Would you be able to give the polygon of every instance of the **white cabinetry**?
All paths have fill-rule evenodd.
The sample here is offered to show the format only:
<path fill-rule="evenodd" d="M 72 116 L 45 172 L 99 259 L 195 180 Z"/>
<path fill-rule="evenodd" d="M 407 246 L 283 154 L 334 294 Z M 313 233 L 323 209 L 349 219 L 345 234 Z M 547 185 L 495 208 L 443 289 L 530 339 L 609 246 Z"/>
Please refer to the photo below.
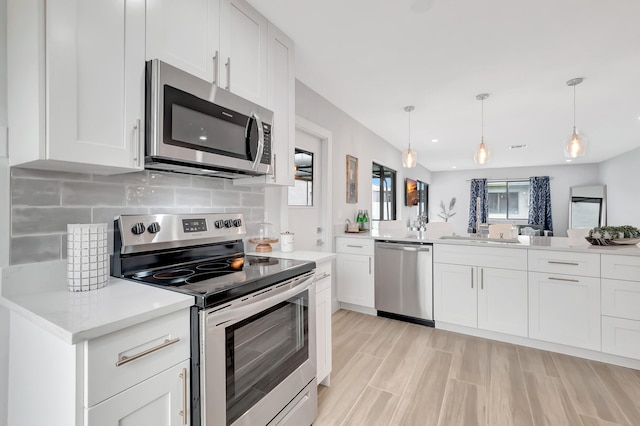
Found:
<path fill-rule="evenodd" d="M 640 359 L 640 257 L 607 255 L 603 254 L 601 258 L 602 286 L 601 296 L 602 320 L 602 351 L 611 354 Z"/>
<path fill-rule="evenodd" d="M 191 0 L 184 2 L 164 0 L 147 2 L 147 28 L 146 57 L 148 61 L 157 58 L 205 80 L 210 81 L 243 97 L 261 105 L 267 105 L 267 20 L 254 9 L 245 0 Z"/>
<path fill-rule="evenodd" d="M 268 80 L 267 91 L 267 108 L 274 112 L 274 121 L 272 131 L 272 159 L 273 173 L 268 175 L 243 179 L 234 179 L 234 185 L 250 185 L 259 184 L 263 185 L 286 186 L 294 185 L 295 120 L 295 79 L 294 56 L 294 42 L 270 22 L 268 26 L 267 51 L 268 64 L 267 71 Z"/>
<path fill-rule="evenodd" d="M 338 301 L 370 309 L 374 309 L 374 243 L 373 239 L 361 238 L 338 237 L 336 239 L 337 263 L 336 267 L 337 277 L 337 297 Z"/>
<path fill-rule="evenodd" d="M 434 249 L 434 318 L 436 322 L 441 321 L 453 324 L 521 336 L 527 336 L 527 290 L 526 251 L 518 249 L 437 245 Z"/>
<path fill-rule="evenodd" d="M 57 1 L 35 1 L 9 0 L 7 9 L 8 71 L 8 107 L 10 158 L 11 165 L 43 169 L 107 174 L 129 172 L 143 169 L 143 148 L 145 28 L 144 2 L 102 0 L 87 2 L 79 0 Z"/>
<path fill-rule="evenodd" d="M 332 363 L 331 314 L 332 316 L 331 300 L 332 276 L 331 272 L 332 261 L 329 260 L 321 263 L 318 261 L 316 271 L 316 310 L 317 368 L 317 382 L 329 386 Z"/>
<path fill-rule="evenodd" d="M 186 309 L 93 339 L 73 345 L 69 345 L 18 314 L 12 313 L 11 321 L 9 425 L 44 424 L 55 419 L 54 424 L 85 426 L 131 424 L 162 424 L 181 425 L 190 423 L 190 333 L 189 310 Z M 38 408 L 32 409 L 35 400 Z"/>
<path fill-rule="evenodd" d="M 529 250 L 529 269 L 536 272 L 529 272 L 529 337 L 536 339 L 599 351 L 601 347 L 600 308 L 600 254 L 534 250 Z"/>

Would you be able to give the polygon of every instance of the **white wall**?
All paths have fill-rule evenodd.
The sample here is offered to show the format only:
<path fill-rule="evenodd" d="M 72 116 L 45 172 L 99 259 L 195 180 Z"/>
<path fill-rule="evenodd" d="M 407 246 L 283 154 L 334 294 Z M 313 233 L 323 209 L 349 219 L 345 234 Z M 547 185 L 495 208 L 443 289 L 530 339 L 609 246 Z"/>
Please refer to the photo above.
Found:
<path fill-rule="evenodd" d="M 638 178 L 638 170 L 640 167 L 640 148 L 631 151 L 606 161 L 600 164 L 600 175 L 601 183 L 607 185 L 607 224 L 615 226 L 626 225 L 640 227 L 640 178 Z"/>
<path fill-rule="evenodd" d="M 9 259 L 9 225 L 10 221 L 9 214 L 9 170 L 7 158 L 3 158 L 6 147 L 0 147 L 0 267 L 8 265 Z M 4 308 L 0 307 L 0 426 L 7 426 L 7 394 L 8 370 L 9 312 Z M 6 0 L 0 0 L 0 131 L 6 135 L 7 119 L 7 93 L 6 34 Z M 0 143 L 4 137 L 0 135 Z"/>
<path fill-rule="evenodd" d="M 296 81 L 296 114 L 332 132 L 333 140 L 333 150 L 331 163 L 333 172 L 332 198 L 333 202 L 332 223 L 338 227 L 345 223 L 347 218 L 353 220 L 359 209 L 368 209 L 371 214 L 372 203 L 371 184 L 372 161 L 397 171 L 397 219 L 415 218 L 417 214 L 417 207 L 404 207 L 404 181 L 406 177 L 423 181 L 427 183 L 431 183 L 431 173 L 421 166 L 411 169 L 402 168 L 401 152 L 396 148 L 299 81 Z M 345 186 L 346 182 L 346 154 L 358 157 L 358 204 L 346 204 Z"/>
<path fill-rule="evenodd" d="M 432 182 L 430 189 L 430 217 L 435 221 L 443 221 L 437 215 L 440 211 L 439 203 L 442 199 L 447 206 L 452 196 L 457 198 L 456 209 L 456 215 L 448 220 L 453 223 L 455 233 L 466 233 L 468 228 L 470 193 L 470 179 L 475 178 L 500 179 L 509 179 L 528 178 L 532 176 L 551 176 L 551 182 L 552 221 L 555 236 L 565 236 L 568 225 L 569 187 L 579 185 L 586 185 L 608 183 L 599 179 L 599 164 L 586 164 L 584 165 L 573 165 L 530 167 L 506 168 L 495 169 L 485 168 L 474 170 L 435 172 L 431 172 Z"/>

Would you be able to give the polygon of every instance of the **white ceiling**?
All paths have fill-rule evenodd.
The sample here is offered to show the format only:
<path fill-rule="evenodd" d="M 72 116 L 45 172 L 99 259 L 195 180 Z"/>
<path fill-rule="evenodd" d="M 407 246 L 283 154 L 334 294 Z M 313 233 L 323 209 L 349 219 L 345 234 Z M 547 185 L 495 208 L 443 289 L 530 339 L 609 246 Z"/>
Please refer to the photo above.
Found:
<path fill-rule="evenodd" d="M 573 162 L 588 163 L 599 162 L 640 146 L 640 0 L 248 0 L 251 4 L 295 41 L 297 78 L 377 134 L 402 150 L 406 149 L 409 137 L 407 104 L 417 108 L 411 114 L 411 146 L 419 152 L 418 162 L 433 171 L 460 169 L 564 164 L 563 143 L 571 134 L 573 122 L 573 89 L 565 84 L 567 80 L 579 76 L 586 80 L 576 88 L 576 127 L 589 138 L 587 155 Z M 481 103 L 475 96 L 484 92 L 491 94 L 484 104 L 484 138 L 491 151 L 491 162 L 483 166 L 474 165 L 473 155 L 481 137 Z M 509 145 L 529 145 L 526 149 L 510 150 Z"/>

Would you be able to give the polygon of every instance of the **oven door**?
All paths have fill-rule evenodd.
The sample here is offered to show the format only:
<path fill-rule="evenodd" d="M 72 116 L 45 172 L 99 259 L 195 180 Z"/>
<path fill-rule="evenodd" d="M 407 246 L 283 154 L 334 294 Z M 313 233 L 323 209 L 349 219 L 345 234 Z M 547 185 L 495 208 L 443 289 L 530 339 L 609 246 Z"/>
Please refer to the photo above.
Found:
<path fill-rule="evenodd" d="M 291 403 L 305 412 L 296 414 L 300 418 L 306 418 L 310 425 L 316 415 L 317 403 L 306 398 L 306 404 L 295 403 L 294 399 L 314 380 L 316 372 L 315 323 L 315 287 L 313 274 L 305 274 L 243 298 L 224 306 L 203 311 L 201 315 L 201 352 L 202 414 L 203 424 L 208 426 L 229 425 L 266 425 Z"/>

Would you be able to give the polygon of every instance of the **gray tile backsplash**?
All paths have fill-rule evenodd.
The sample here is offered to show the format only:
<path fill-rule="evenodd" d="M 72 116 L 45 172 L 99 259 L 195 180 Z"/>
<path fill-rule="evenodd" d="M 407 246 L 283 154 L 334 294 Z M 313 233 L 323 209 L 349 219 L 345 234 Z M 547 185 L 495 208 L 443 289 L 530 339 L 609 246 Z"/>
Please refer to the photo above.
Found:
<path fill-rule="evenodd" d="M 229 180 L 151 171 L 109 176 L 70 173 L 11 168 L 11 232 L 10 263 L 15 264 L 61 259 L 66 258 L 66 223 L 109 223 L 109 251 L 113 250 L 113 218 L 120 214 L 242 212 L 248 225 L 260 222 L 264 214 L 264 189 L 259 187 L 238 187 Z"/>

